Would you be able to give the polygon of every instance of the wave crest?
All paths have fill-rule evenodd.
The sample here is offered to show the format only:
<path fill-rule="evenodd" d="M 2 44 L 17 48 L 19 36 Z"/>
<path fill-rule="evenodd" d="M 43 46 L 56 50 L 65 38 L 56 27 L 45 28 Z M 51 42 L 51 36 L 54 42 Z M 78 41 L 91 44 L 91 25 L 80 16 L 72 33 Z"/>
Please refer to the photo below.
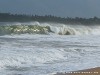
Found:
<path fill-rule="evenodd" d="M 36 22 L 33 22 L 29 23 L 16 23 L 18 24 L 12 23 L 10 26 L 8 23 L 5 25 L 0 26 L 0 35 L 9 34 L 23 34 L 27 33 L 32 34 L 48 34 L 52 33 L 60 35 L 86 35 L 90 34 L 95 35 L 100 35 L 100 26 L 92 26 L 78 25 L 67 25 L 63 24 L 51 23 L 42 23 Z"/>

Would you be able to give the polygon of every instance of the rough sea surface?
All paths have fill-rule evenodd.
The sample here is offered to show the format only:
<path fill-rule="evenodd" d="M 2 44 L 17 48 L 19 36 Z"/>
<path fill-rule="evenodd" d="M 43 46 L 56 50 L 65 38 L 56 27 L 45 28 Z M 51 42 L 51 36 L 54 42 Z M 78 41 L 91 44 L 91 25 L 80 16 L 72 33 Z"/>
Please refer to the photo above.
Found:
<path fill-rule="evenodd" d="M 66 29 L 66 25 L 61 28 L 62 24 L 54 24 L 57 28 L 53 27 L 55 28 L 51 27 L 51 29 L 53 32 L 53 33 L 43 34 L 32 34 L 27 33 L 21 34 L 6 34 L 0 35 L 0 75 L 50 75 L 53 73 L 61 72 L 65 72 L 79 70 L 96 67 L 100 67 L 100 35 L 99 26 L 91 27 L 83 26 L 79 26 L 67 25 L 68 28 Z M 65 35 L 62 33 L 66 30 L 64 29 L 69 30 L 69 32 L 74 32 L 71 30 L 78 31 L 74 33 L 76 34 Z M 44 23 L 39 25 L 44 25 L 51 26 L 49 25 L 51 24 Z M 1 25 L 6 24 L 12 24 L 10 23 L 1 23 Z M 58 34 L 59 32 L 63 34 Z M 84 30 L 86 30 L 87 29 L 86 33 Z M 36 24 L 34 23 L 36 26 L 37 24 L 36 22 Z M 79 34 L 79 30 L 81 31 Z M 26 23 L 22 23 L 25 24 L 27 24 Z M 27 23 L 28 24 L 30 25 L 31 24 Z M 52 26 L 53 26 L 52 24 L 51 25 Z M 83 28 L 83 32 L 82 30 Z M 60 29 L 62 30 L 59 30 Z"/>

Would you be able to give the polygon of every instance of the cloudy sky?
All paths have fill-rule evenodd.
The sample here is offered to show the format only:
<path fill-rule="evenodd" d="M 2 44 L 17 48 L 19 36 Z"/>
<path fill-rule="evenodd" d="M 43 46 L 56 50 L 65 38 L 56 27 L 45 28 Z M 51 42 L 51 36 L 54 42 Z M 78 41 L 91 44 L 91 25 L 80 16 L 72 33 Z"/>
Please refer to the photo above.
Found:
<path fill-rule="evenodd" d="M 64 17 L 70 16 L 68 17 L 93 17 L 95 16 L 100 17 L 100 0 L 0 0 L 0 12 L 6 12 L 15 13 L 24 14 L 22 13 L 27 14 L 31 14 L 35 15 L 33 14 L 42 15 L 50 15 L 50 14 L 52 15 Z"/>

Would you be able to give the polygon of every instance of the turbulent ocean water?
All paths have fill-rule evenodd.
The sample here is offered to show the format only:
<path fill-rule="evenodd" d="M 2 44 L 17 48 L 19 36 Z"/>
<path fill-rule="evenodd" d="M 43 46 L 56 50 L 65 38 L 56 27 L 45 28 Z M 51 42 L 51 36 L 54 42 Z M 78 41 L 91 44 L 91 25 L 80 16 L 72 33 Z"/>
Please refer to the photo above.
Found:
<path fill-rule="evenodd" d="M 61 72 L 65 72 L 79 70 L 96 67 L 100 67 L 100 26 L 98 25 L 68 25 L 56 23 L 50 23 L 28 22 L 24 23 L 16 22 L 0 22 L 0 75 L 51 75 L 54 73 Z"/>

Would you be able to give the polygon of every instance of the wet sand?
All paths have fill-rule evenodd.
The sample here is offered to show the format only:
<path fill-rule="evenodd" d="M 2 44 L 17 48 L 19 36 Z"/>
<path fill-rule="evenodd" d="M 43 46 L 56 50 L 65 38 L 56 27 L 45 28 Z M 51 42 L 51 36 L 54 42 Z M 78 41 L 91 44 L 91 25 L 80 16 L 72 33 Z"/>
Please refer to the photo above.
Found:
<path fill-rule="evenodd" d="M 83 70 L 75 71 L 67 73 L 58 73 L 53 75 L 100 75 L 100 67 L 98 67 L 96 68 L 87 69 Z"/>

